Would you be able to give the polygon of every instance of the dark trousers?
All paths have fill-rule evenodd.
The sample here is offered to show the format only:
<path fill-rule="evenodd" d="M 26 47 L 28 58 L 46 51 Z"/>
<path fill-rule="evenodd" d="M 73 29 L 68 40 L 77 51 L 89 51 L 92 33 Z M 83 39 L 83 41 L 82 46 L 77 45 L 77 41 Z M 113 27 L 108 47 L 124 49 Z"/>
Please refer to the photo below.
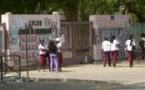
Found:
<path fill-rule="evenodd" d="M 111 52 L 112 57 L 112 61 L 114 68 L 116 65 L 117 60 L 118 58 L 119 52 L 120 51 L 116 50 Z"/>
<path fill-rule="evenodd" d="M 144 59 L 145 55 L 145 48 L 144 47 L 140 49 L 142 50 L 141 53 L 141 59 Z"/>
<path fill-rule="evenodd" d="M 47 62 L 48 66 L 49 72 L 50 70 L 50 57 L 48 53 L 47 56 L 48 64 Z"/>
<path fill-rule="evenodd" d="M 58 57 L 59 69 L 61 72 L 61 69 L 63 61 L 63 56 L 61 52 L 59 52 L 58 55 Z"/>
<path fill-rule="evenodd" d="M 106 62 L 108 62 L 108 66 L 111 66 L 111 60 L 110 55 L 110 51 L 105 51 L 107 52 L 103 52 L 103 62 L 104 68 L 106 66 Z"/>
<path fill-rule="evenodd" d="M 132 51 L 127 51 L 127 55 L 129 64 L 129 67 L 133 67 L 133 62 L 135 55 L 134 57 L 134 52 Z"/>
<path fill-rule="evenodd" d="M 47 63 L 46 59 L 46 55 L 45 54 L 41 54 L 43 55 L 40 55 L 40 61 L 39 59 L 40 65 L 39 63 L 39 68 L 45 69 L 46 67 L 46 63 Z"/>

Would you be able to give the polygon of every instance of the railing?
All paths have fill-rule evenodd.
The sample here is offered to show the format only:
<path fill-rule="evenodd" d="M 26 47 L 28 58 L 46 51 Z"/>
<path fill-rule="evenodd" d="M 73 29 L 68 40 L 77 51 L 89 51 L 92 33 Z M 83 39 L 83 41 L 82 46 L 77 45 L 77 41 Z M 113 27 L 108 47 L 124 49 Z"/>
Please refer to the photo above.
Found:
<path fill-rule="evenodd" d="M 3 81 L 5 77 L 10 77 L 6 75 L 8 75 L 8 71 L 10 75 L 10 76 L 17 77 L 18 75 L 18 78 L 21 78 L 21 59 L 19 55 L 0 55 L 0 79 Z M 11 73 L 16 73 L 13 75 L 11 75 Z"/>

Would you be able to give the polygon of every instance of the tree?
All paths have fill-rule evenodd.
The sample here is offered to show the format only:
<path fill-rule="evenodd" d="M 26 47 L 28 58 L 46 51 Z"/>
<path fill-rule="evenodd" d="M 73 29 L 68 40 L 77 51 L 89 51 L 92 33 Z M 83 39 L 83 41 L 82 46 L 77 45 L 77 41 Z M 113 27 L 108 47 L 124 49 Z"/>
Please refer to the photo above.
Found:
<path fill-rule="evenodd" d="M 145 4 L 145 1 L 143 0 L 125 0 L 124 2 L 126 7 L 127 13 L 131 13 L 135 14 L 139 22 L 145 22 L 145 15 L 144 17 L 145 13 L 145 7 L 144 9 Z"/>
<path fill-rule="evenodd" d="M 118 12 L 117 0 L 79 0 L 79 11 L 80 19 L 83 20 L 88 20 L 89 15 L 100 14 L 114 14 L 117 10 Z"/>
<path fill-rule="evenodd" d="M 63 10 L 67 20 L 70 21 L 74 21 L 81 20 L 85 21 L 88 20 L 89 15 L 94 14 L 113 14 L 119 11 L 119 6 L 124 5 L 125 7 L 123 14 L 133 13 L 132 14 L 136 17 L 139 22 L 145 22 L 145 7 L 144 9 L 145 4 L 145 0 L 11 0 L 1 0 L 0 7 L 0 14 L 2 14 L 6 12 L 19 13 L 31 14 L 40 13 L 46 13 L 50 14 L 54 11 L 56 11 Z"/>

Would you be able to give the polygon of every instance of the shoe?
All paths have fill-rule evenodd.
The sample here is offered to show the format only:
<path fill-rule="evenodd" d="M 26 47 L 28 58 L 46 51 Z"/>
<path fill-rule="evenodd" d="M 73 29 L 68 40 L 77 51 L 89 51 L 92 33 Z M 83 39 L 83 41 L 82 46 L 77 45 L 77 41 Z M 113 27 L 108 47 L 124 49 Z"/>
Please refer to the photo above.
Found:
<path fill-rule="evenodd" d="M 129 65 L 129 67 L 133 67 L 133 65 Z"/>
<path fill-rule="evenodd" d="M 107 66 L 111 67 L 113 65 L 110 64 Z"/>
<path fill-rule="evenodd" d="M 116 64 L 113 64 L 113 67 L 116 67 Z"/>

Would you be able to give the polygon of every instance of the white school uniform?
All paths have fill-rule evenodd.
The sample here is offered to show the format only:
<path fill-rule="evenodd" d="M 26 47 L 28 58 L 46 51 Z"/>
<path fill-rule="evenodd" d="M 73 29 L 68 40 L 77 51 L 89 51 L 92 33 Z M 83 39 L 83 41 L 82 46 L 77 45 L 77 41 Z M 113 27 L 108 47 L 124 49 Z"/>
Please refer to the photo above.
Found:
<path fill-rule="evenodd" d="M 46 50 L 45 46 L 44 46 L 41 44 L 40 43 L 38 47 L 39 49 L 39 55 L 43 55 L 46 54 L 46 51 L 43 50 Z"/>
<path fill-rule="evenodd" d="M 128 51 L 132 51 L 132 47 L 136 45 L 134 39 L 132 42 L 133 45 L 129 45 L 131 44 L 131 40 L 127 40 L 125 44 L 126 46 L 126 50 Z"/>
<path fill-rule="evenodd" d="M 114 39 L 112 44 L 111 42 L 111 51 L 114 51 L 119 50 L 118 43 L 119 45 L 119 41 L 115 39 L 115 41 Z"/>
<path fill-rule="evenodd" d="M 105 53 L 106 52 L 111 50 L 111 45 L 110 41 L 105 40 L 105 41 L 102 42 L 102 49 Z"/>

